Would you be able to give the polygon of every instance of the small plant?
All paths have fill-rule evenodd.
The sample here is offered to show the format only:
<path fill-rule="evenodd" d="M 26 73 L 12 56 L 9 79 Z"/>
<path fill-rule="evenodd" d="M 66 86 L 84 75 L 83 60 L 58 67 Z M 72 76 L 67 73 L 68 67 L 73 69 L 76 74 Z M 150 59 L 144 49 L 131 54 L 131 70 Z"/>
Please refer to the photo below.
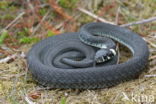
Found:
<path fill-rule="evenodd" d="M 15 16 L 10 14 L 7 14 L 0 16 L 0 19 L 11 20 L 9 19 L 14 19 Z"/>
<path fill-rule="evenodd" d="M 32 37 L 23 37 L 25 38 L 21 38 L 19 41 L 20 43 L 27 44 L 35 42 L 38 42 L 40 40 L 38 38 Z"/>
<path fill-rule="evenodd" d="M 67 9 L 74 8 L 75 7 L 77 2 L 79 1 L 77 0 L 59 0 L 58 4 L 59 2 L 59 6 L 60 5 L 64 8 L 69 8 Z"/>
<path fill-rule="evenodd" d="M 64 96 L 62 99 L 61 97 L 61 101 L 60 104 L 66 104 L 66 98 Z"/>
<path fill-rule="evenodd" d="M 28 28 L 24 28 L 23 30 L 18 32 L 17 34 L 19 38 L 24 37 L 29 35 L 29 29 Z"/>
<path fill-rule="evenodd" d="M 5 1 L 0 1 L 0 9 L 7 9 L 8 7 L 9 2 Z"/>
<path fill-rule="evenodd" d="M 48 37 L 56 35 L 55 33 L 49 30 L 48 29 L 47 35 Z"/>
<path fill-rule="evenodd" d="M 3 44 L 4 40 L 7 38 L 8 34 L 9 33 L 5 30 L 3 30 L 2 34 L 0 36 L 0 45 Z"/>
<path fill-rule="evenodd" d="M 48 11 L 44 8 L 41 8 L 39 11 L 40 15 L 44 16 L 47 12 Z"/>

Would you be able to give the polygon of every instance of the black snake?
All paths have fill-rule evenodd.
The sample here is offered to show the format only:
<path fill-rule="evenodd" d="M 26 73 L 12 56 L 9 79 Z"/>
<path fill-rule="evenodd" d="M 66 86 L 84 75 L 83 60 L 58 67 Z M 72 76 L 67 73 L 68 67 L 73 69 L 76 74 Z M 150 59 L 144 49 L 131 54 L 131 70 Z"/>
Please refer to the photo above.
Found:
<path fill-rule="evenodd" d="M 117 26 L 105 23 L 88 23 L 81 27 L 80 32 L 71 33 L 67 33 L 47 38 L 34 45 L 27 55 L 27 60 L 29 69 L 37 82 L 44 86 L 47 86 L 51 88 L 61 88 L 65 89 L 67 88 L 86 89 L 90 89 L 103 88 L 110 87 L 119 83 L 133 79 L 138 77 L 139 74 L 143 71 L 146 64 L 147 64 L 149 55 L 149 51 L 146 43 L 140 36 L 133 32 L 127 29 Z M 129 48 L 133 55 L 133 57 L 127 61 L 123 63 L 119 64 L 115 64 L 117 61 L 117 57 L 116 46 L 112 39 L 120 43 Z"/>

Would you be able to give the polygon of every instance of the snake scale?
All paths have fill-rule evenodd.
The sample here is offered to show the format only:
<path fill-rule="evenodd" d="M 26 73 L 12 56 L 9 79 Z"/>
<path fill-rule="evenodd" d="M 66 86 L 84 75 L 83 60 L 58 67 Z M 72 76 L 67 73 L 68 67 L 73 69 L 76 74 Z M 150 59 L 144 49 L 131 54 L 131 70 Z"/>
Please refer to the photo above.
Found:
<path fill-rule="evenodd" d="M 94 23 L 89 23 L 82 26 L 78 32 L 70 33 L 66 33 L 47 38 L 41 41 L 34 45 L 28 53 L 27 58 L 27 62 L 30 70 L 34 78 L 39 84 L 52 88 L 58 88 L 65 89 L 69 88 L 76 89 L 90 89 L 105 88 L 113 86 L 118 84 L 122 82 L 137 78 L 141 72 L 146 68 L 143 67 L 148 64 L 149 51 L 146 42 L 137 34 L 125 28 L 110 24 L 97 22 L 96 23 L 92 22 Z M 114 40 L 127 47 L 132 53 L 133 57 L 129 59 L 125 63 L 115 64 L 117 60 L 117 54 L 114 46 L 114 42 L 111 41 Z M 100 57 L 104 55 L 104 56 L 111 55 L 108 57 Z M 99 61 L 95 59 L 103 59 Z M 107 61 L 104 59 L 109 59 Z"/>

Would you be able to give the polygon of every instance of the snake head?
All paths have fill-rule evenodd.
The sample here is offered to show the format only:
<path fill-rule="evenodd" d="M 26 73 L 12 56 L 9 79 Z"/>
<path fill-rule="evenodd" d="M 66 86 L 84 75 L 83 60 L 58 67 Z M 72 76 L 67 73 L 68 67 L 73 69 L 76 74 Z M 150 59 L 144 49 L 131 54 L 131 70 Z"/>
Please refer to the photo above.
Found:
<path fill-rule="evenodd" d="M 115 49 L 101 49 L 97 51 L 95 55 L 95 59 L 96 63 L 101 63 L 111 60 L 116 54 L 116 53 Z"/>

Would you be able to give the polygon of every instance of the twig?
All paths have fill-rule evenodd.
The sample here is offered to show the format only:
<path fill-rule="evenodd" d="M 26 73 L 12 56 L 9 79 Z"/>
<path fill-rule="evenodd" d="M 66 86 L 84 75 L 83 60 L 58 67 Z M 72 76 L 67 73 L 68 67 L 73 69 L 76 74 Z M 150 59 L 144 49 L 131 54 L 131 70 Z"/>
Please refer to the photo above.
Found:
<path fill-rule="evenodd" d="M 118 55 L 117 60 L 117 64 L 119 64 L 120 60 L 120 56 L 119 43 L 117 43 L 117 45 L 116 49 L 118 52 L 117 51 Z M 115 24 L 118 25 L 119 17 L 120 6 L 117 11 L 115 20 Z"/>
<path fill-rule="evenodd" d="M 143 77 L 156 77 L 156 74 L 152 74 L 154 75 L 146 75 Z"/>
<path fill-rule="evenodd" d="M 8 80 L 9 78 L 9 80 L 15 77 L 16 78 L 22 76 L 26 75 L 24 74 L 26 73 L 22 73 L 20 74 L 14 74 L 10 75 L 9 73 L 9 75 L 5 75 L 5 73 L 2 77 L 1 75 L 1 79 Z"/>
<path fill-rule="evenodd" d="M 27 0 L 29 6 L 32 11 L 34 11 L 34 8 L 30 1 L 31 0 Z"/>
<path fill-rule="evenodd" d="M 10 61 L 11 59 L 15 59 L 17 56 L 17 54 L 12 54 L 14 55 L 8 56 L 5 58 L 0 60 L 0 63 L 6 63 Z"/>
<path fill-rule="evenodd" d="M 41 20 L 40 22 L 36 27 L 36 29 L 35 27 L 32 33 L 33 36 L 40 27 L 42 22 L 45 21 L 45 20 L 49 13 L 49 11 L 48 11 Z"/>
<path fill-rule="evenodd" d="M 123 96 L 122 100 L 130 100 L 126 93 L 124 92 L 122 92 L 122 93 L 124 97 Z"/>
<path fill-rule="evenodd" d="M 38 6 L 42 8 L 43 8 L 50 5 L 46 4 L 42 4 Z"/>
<path fill-rule="evenodd" d="M 153 43 L 145 38 L 143 38 L 145 41 L 149 43 L 152 47 L 156 48 L 156 44 Z"/>
<path fill-rule="evenodd" d="M 156 17 L 150 17 L 152 18 L 145 19 L 138 21 L 126 24 L 120 25 L 122 27 L 126 27 L 138 24 L 142 24 L 154 21 L 156 21 Z"/>
<path fill-rule="evenodd" d="M 20 55 L 18 54 L 14 54 L 6 57 L 2 59 L 0 59 L 0 63 L 6 63 L 13 59 L 15 59 L 19 56 L 23 58 L 27 57 L 26 56 L 23 51 Z"/>
<path fill-rule="evenodd" d="M 82 8 L 78 8 L 78 10 L 96 19 L 102 22 L 113 24 L 115 23 L 107 21 L 106 20 L 88 11 Z"/>
<path fill-rule="evenodd" d="M 51 8 L 53 8 L 55 11 L 66 19 L 69 20 L 73 20 L 73 18 L 66 13 L 65 12 L 56 2 L 55 0 L 48 0 L 48 2 Z"/>
<path fill-rule="evenodd" d="M 118 24 L 119 18 L 120 6 L 117 10 L 116 14 L 115 23 L 116 24 Z"/>
<path fill-rule="evenodd" d="M 24 12 L 21 13 L 11 22 L 3 29 L 1 30 L 0 34 L 5 30 L 6 30 L 10 27 L 19 19 L 26 13 Z"/>

